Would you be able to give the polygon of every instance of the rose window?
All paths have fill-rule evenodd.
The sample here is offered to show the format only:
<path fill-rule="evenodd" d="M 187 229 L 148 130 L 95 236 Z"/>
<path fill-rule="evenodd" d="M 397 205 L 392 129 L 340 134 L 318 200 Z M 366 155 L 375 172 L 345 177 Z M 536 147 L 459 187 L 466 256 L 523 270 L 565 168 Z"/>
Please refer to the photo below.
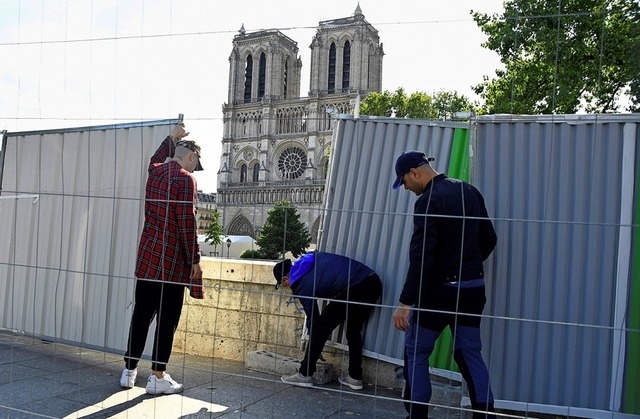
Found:
<path fill-rule="evenodd" d="M 298 147 L 289 147 L 283 151 L 278 160 L 278 170 L 281 177 L 283 179 L 289 180 L 296 179 L 303 175 L 307 166 L 307 157 L 305 151 Z"/>

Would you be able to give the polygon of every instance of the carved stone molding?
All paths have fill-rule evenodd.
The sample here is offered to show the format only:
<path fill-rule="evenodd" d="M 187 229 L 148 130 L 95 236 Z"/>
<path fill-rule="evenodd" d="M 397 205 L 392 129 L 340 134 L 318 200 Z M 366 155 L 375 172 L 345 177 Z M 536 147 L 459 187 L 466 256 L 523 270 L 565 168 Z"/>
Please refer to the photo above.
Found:
<path fill-rule="evenodd" d="M 233 190 L 221 191 L 217 195 L 218 206 L 242 204 L 272 204 L 284 200 L 286 200 L 294 204 L 319 204 L 323 202 L 324 186 L 307 186 L 303 187 L 290 189 L 278 189 L 238 190 Z"/>

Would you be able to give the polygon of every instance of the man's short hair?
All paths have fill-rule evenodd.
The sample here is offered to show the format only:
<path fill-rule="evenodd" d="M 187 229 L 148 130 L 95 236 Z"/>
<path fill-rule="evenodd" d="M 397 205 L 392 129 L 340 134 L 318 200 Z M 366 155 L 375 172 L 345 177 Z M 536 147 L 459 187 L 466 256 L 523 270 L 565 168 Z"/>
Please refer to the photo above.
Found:
<path fill-rule="evenodd" d="M 201 164 L 201 148 L 195 141 L 189 140 L 181 140 L 176 143 L 176 147 L 183 147 L 188 149 L 196 153 L 198 157 L 198 163 L 195 169 L 193 170 L 198 171 L 202 171 L 203 169 L 202 165 Z"/>

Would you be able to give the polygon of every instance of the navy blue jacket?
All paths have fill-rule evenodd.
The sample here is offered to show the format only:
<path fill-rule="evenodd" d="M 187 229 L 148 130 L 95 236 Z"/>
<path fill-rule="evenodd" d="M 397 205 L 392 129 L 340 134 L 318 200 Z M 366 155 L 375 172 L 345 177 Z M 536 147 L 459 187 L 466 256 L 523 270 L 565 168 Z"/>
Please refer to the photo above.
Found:
<path fill-rule="evenodd" d="M 483 262 L 491 253 L 495 247 L 497 239 L 494 228 L 488 217 L 483 197 L 477 189 L 468 183 L 439 174 L 428 183 L 416 202 L 414 208 L 414 230 L 411 238 L 409 255 L 410 264 L 406 279 L 399 301 L 404 304 L 425 308 L 425 295 L 438 283 L 479 279 L 484 277 Z"/>
<path fill-rule="evenodd" d="M 307 328 L 311 328 L 312 323 L 319 319 L 319 310 L 315 299 L 333 299 L 337 297 L 344 298 L 348 289 L 360 283 L 368 276 L 374 272 L 371 268 L 353 259 L 340 255 L 323 252 L 313 252 L 315 260 L 307 272 L 301 275 L 291 286 L 292 293 L 299 299 L 305 311 L 307 318 Z M 292 274 L 295 268 L 298 261 L 292 267 Z"/>

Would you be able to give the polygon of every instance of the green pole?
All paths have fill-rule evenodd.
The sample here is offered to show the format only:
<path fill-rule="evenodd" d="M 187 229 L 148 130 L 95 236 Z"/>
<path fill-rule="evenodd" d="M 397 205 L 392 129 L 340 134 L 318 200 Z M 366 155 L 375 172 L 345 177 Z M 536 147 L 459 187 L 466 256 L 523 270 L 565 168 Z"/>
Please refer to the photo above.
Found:
<path fill-rule="evenodd" d="M 633 232 L 632 277 L 630 287 L 631 292 L 629 305 L 630 309 L 628 323 L 625 374 L 624 381 L 623 412 L 631 414 L 640 414 L 640 303 L 640 226 L 640 206 L 638 199 L 640 192 L 640 171 L 636 173 L 635 192 L 635 211 L 633 223 Z"/>

